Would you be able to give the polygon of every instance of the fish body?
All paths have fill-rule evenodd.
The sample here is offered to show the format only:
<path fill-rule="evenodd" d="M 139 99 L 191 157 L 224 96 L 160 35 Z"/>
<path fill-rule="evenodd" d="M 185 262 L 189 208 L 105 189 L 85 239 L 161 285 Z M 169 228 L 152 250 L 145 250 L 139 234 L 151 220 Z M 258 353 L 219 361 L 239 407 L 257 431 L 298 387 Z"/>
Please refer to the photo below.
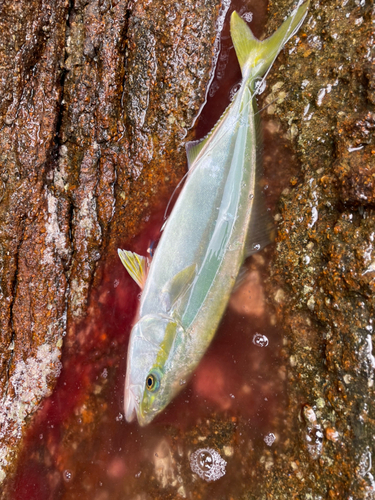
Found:
<path fill-rule="evenodd" d="M 136 415 L 141 425 L 146 425 L 166 406 L 181 389 L 197 366 L 212 340 L 227 304 L 244 259 L 270 242 L 271 229 L 266 212 L 259 182 L 261 173 L 260 150 L 261 145 L 259 121 L 255 98 L 257 79 L 266 72 L 285 43 L 297 30 L 305 17 L 308 5 L 304 3 L 290 16 L 273 36 L 262 42 L 254 37 L 245 22 L 234 12 L 231 18 L 231 33 L 243 76 L 242 83 L 235 97 L 211 132 L 204 140 L 187 144 L 189 171 L 187 179 L 167 222 L 146 277 L 145 260 L 133 253 L 119 250 L 119 254 L 126 268 L 143 288 L 137 320 L 132 330 L 128 351 L 128 360 L 125 387 L 125 417 L 130 422 Z"/>

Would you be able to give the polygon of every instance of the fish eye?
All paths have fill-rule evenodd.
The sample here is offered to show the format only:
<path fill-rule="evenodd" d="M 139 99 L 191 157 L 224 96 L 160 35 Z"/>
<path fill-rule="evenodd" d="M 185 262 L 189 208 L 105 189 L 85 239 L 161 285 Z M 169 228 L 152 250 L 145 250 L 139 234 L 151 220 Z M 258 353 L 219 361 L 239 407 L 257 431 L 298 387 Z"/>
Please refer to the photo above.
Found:
<path fill-rule="evenodd" d="M 156 391 L 159 387 L 159 379 L 156 374 L 152 373 L 151 373 L 147 376 L 146 381 L 146 387 L 148 391 Z"/>

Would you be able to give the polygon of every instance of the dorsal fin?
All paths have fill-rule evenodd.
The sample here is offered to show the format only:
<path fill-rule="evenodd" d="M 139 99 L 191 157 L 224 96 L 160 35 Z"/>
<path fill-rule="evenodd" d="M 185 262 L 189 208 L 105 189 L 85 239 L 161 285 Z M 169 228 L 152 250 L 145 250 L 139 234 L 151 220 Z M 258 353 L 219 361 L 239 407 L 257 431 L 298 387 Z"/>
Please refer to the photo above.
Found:
<path fill-rule="evenodd" d="M 205 138 L 203 139 L 187 142 L 185 145 L 186 152 L 187 158 L 188 168 L 190 171 L 190 169 L 200 152 L 204 146 L 205 140 Z"/>
<path fill-rule="evenodd" d="M 133 252 L 125 250 L 118 249 L 118 254 L 124 266 L 129 274 L 142 290 L 146 281 L 148 268 L 148 259 L 145 257 Z"/>

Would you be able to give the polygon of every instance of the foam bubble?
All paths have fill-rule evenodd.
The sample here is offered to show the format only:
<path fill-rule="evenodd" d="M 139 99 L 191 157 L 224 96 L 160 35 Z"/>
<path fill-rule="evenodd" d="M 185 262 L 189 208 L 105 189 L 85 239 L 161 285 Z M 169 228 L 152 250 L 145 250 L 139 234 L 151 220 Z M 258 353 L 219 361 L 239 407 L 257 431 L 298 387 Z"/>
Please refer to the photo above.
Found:
<path fill-rule="evenodd" d="M 195 473 L 202 479 L 208 482 L 215 481 L 225 475 L 227 462 L 223 460 L 218 452 L 211 448 L 202 448 L 204 449 L 199 449 L 192 453 L 190 458 L 190 462 L 191 470 Z"/>

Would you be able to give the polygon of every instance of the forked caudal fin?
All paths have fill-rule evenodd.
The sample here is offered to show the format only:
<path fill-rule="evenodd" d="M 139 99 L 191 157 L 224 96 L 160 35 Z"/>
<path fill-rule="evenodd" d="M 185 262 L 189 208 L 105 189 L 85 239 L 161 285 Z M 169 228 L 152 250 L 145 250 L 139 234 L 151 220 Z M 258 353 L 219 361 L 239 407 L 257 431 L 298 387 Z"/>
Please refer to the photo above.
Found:
<path fill-rule="evenodd" d="M 309 6 L 310 0 L 308 0 L 296 9 L 292 13 L 272 36 L 262 41 L 258 40 L 252 33 L 245 21 L 234 11 L 231 16 L 230 25 L 231 36 L 242 73 L 243 77 L 262 77 L 271 66 L 278 54 L 289 39 L 296 33 L 303 21 L 306 15 Z"/>
<path fill-rule="evenodd" d="M 305 18 L 311 0 L 308 0 L 304 3 L 299 5 L 272 36 L 262 41 L 258 40 L 252 33 L 246 22 L 234 11 L 231 16 L 230 23 L 230 30 L 238 61 L 244 78 L 249 78 L 254 82 L 257 77 L 262 77 L 271 67 L 278 54 L 286 43 L 298 30 Z M 192 167 L 196 159 L 206 143 L 207 137 L 203 139 L 186 143 L 186 149 L 188 164 L 188 170 Z M 215 126 L 210 134 L 215 130 Z"/>

